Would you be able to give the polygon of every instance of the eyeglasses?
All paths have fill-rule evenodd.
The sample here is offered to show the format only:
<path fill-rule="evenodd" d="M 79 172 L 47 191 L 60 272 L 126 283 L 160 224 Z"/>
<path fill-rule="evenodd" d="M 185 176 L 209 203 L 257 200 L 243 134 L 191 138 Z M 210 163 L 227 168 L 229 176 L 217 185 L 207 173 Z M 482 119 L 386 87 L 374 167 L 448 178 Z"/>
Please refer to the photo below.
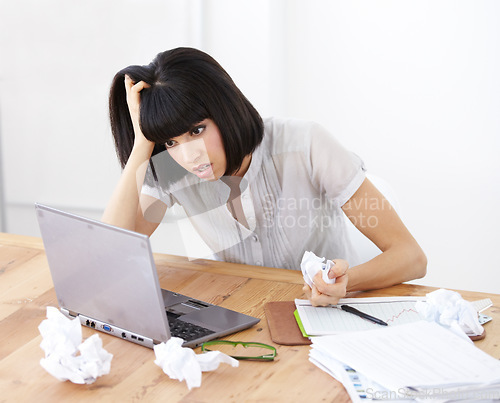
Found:
<path fill-rule="evenodd" d="M 255 342 L 248 342 L 220 340 L 214 340 L 212 341 L 204 342 L 201 346 L 202 352 L 219 351 L 228 355 L 238 360 L 250 360 L 273 361 L 277 354 L 275 347 L 266 344 Z M 206 348 L 209 346 L 213 348 L 213 349 Z M 244 355 L 241 353 L 251 353 Z M 271 350 L 271 352 L 267 352 L 266 350 Z"/>

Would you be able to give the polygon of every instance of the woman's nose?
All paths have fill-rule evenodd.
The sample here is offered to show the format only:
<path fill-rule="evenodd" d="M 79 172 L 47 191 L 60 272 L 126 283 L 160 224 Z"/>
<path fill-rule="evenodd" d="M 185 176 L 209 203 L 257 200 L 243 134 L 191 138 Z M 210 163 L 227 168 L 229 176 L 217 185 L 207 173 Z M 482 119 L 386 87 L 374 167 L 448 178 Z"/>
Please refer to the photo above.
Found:
<path fill-rule="evenodd" d="M 179 145 L 182 153 L 182 157 L 186 163 L 194 163 L 201 159 L 200 158 L 206 151 L 205 145 L 203 139 L 196 139 L 187 142 L 183 144 Z"/>

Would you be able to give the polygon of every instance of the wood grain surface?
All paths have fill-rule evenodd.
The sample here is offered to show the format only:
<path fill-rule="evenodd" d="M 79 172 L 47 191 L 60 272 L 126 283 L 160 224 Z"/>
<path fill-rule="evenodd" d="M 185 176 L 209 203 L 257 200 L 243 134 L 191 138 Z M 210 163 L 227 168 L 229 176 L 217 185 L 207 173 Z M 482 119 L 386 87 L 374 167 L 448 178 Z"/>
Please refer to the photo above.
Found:
<path fill-rule="evenodd" d="M 47 306 L 58 306 L 41 239 L 9 234 L 0 234 L 0 402 L 88 401 L 125 402 L 145 401 L 194 402 L 342 402 L 350 400 L 342 385 L 308 361 L 309 346 L 280 346 L 271 341 L 264 312 L 265 302 L 291 300 L 302 297 L 302 272 L 202 260 L 191 261 L 183 257 L 155 254 L 160 285 L 165 288 L 260 318 L 260 322 L 251 328 L 228 337 L 231 340 L 255 341 L 273 344 L 277 349 L 277 359 L 273 362 L 260 362 L 242 361 L 237 369 L 223 364 L 215 371 L 203 374 L 201 387 L 189 390 L 184 382 L 170 379 L 154 362 L 155 356 L 153 350 L 99 332 L 105 349 L 113 354 L 110 373 L 89 386 L 57 381 L 38 364 L 44 354 L 40 347 L 41 337 L 37 327 L 45 319 Z M 484 312 L 493 317 L 493 321 L 485 325 L 487 336 L 474 344 L 496 358 L 500 358 L 500 295 L 460 291 L 463 297 L 470 301 L 490 297 L 495 305 Z M 403 284 L 382 290 L 354 294 L 362 296 L 424 295 L 435 288 Z M 83 327 L 83 339 L 89 337 L 96 332 Z"/>

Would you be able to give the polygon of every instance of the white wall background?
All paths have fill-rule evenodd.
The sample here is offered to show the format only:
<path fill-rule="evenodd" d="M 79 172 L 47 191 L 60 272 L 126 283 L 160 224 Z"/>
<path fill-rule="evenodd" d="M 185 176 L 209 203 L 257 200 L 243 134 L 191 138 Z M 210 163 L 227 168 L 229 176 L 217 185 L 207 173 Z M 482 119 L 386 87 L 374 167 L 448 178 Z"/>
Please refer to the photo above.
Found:
<path fill-rule="evenodd" d="M 389 181 L 398 197 L 401 216 L 429 256 L 428 276 L 416 283 L 443 287 L 500 293 L 499 255 L 500 157 L 500 2 L 475 0 L 378 0 L 362 1 L 318 0 L 86 0 L 0 0 L 0 176 L 3 180 L 0 223 L 4 232 L 39 235 L 32 204 L 37 201 L 96 218 L 100 217 L 120 173 L 107 120 L 107 94 L 113 74 L 129 64 L 147 64 L 160 51 L 179 46 L 196 46 L 212 54 L 226 69 L 263 116 L 278 115 L 316 120 L 326 126 L 347 146 L 363 158 L 371 172 Z M 172 223 L 166 222 L 152 239 L 155 250 L 176 253 L 183 248 L 170 237 Z"/>

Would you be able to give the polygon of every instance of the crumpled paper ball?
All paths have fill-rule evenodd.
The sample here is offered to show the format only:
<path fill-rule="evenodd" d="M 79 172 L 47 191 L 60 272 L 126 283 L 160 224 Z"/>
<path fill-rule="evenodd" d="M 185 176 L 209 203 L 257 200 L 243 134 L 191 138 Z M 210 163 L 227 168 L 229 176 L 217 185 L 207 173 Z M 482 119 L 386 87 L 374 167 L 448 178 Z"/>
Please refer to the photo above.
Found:
<path fill-rule="evenodd" d="M 317 257 L 313 252 L 307 251 L 304 254 L 300 265 L 304 280 L 312 289 L 313 285 L 313 280 L 318 271 L 322 271 L 322 278 L 325 283 L 330 284 L 335 283 L 335 278 L 331 279 L 327 276 L 331 267 L 335 264 L 332 260 L 328 260 L 324 264 L 325 258 Z"/>
<path fill-rule="evenodd" d="M 478 313 L 470 302 L 463 299 L 459 293 L 454 291 L 443 289 L 439 289 L 426 295 L 426 301 L 417 301 L 415 308 L 426 320 L 435 322 L 453 331 L 457 334 L 469 340 L 469 335 L 481 335 L 484 329 L 479 322 L 478 317 Z"/>
<path fill-rule="evenodd" d="M 218 368 L 220 363 L 224 363 L 229 364 L 233 367 L 238 367 L 239 363 L 237 360 L 223 353 L 216 351 L 212 351 L 201 354 L 197 354 L 190 348 L 181 347 L 185 340 L 177 337 L 172 337 L 165 343 L 161 343 L 154 346 L 154 350 L 156 358 L 154 363 L 163 369 L 164 373 L 168 375 L 171 379 L 176 379 L 180 381 L 186 380 L 187 385 L 189 389 L 201 386 L 202 372 L 212 371 Z"/>
<path fill-rule="evenodd" d="M 109 373 L 113 355 L 102 348 L 102 341 L 97 333 L 82 342 L 82 336 L 81 325 L 78 318 L 70 319 L 63 315 L 57 308 L 47 306 L 47 317 L 38 327 L 43 339 L 40 346 L 45 351 L 45 357 L 40 360 L 41 366 L 49 373 L 62 382 L 68 380 L 76 384 L 93 383 L 98 377 Z"/>

